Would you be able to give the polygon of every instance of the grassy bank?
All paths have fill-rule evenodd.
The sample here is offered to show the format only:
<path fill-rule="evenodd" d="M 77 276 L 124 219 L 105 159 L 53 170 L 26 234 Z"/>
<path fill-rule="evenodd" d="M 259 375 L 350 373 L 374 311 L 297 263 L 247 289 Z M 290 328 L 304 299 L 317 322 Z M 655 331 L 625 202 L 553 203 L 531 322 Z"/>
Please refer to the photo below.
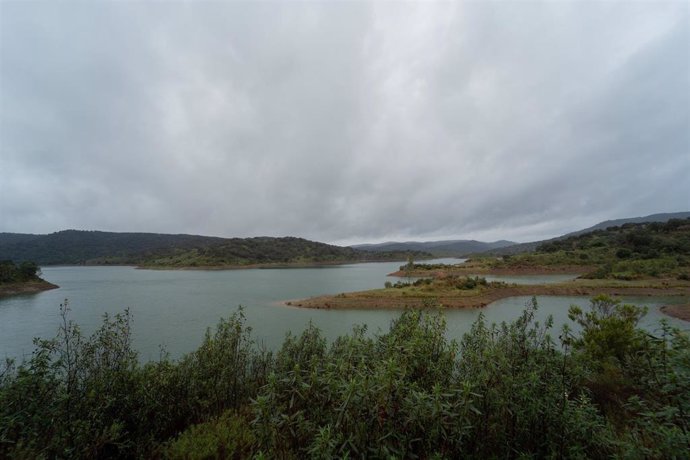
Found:
<path fill-rule="evenodd" d="M 518 296 L 592 296 L 602 294 L 614 296 L 674 296 L 690 298 L 690 281 L 669 279 L 639 280 L 633 282 L 604 280 L 587 280 L 581 279 L 563 283 L 535 285 L 520 285 L 494 282 L 476 286 L 470 289 L 460 289 L 446 283 L 447 279 L 432 281 L 429 285 L 395 287 L 365 291 L 345 293 L 288 301 L 288 305 L 298 307 L 324 309 L 389 309 L 422 308 L 431 305 L 441 305 L 446 308 L 479 308 L 501 299 Z"/>

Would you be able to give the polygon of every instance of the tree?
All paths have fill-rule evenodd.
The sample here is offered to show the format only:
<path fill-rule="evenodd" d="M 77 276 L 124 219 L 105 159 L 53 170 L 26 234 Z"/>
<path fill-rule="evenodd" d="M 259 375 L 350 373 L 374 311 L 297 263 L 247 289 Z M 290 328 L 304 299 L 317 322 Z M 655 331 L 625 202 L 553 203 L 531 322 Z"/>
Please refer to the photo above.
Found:
<path fill-rule="evenodd" d="M 20 278 L 24 280 L 29 280 L 37 277 L 38 268 L 39 269 L 36 263 L 26 261 L 21 263 L 19 267 L 19 274 Z"/>
<path fill-rule="evenodd" d="M 407 259 L 407 263 L 405 266 L 405 273 L 409 284 L 410 282 L 411 284 L 412 272 L 414 269 L 414 259 L 412 255 L 413 254 L 409 254 Z"/>

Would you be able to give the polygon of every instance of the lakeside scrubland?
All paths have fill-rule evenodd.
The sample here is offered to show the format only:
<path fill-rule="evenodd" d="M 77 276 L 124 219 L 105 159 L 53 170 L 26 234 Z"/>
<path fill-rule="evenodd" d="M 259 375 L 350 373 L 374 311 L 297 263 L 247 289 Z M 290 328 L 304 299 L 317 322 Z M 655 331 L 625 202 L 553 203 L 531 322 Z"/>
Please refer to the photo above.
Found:
<path fill-rule="evenodd" d="M 481 316 L 460 342 L 446 340 L 443 313 L 408 309 L 392 322 L 389 331 L 370 335 L 362 325 L 329 344 L 318 329 L 310 325 L 300 336 L 289 335 L 275 354 L 255 344 L 241 310 L 209 331 L 199 349 L 175 361 L 162 354 L 158 361 L 141 364 L 131 345 L 132 327 L 128 313 L 105 318 L 102 327 L 88 338 L 69 319 L 69 307 L 63 304 L 63 323 L 55 340 L 36 340 L 36 350 L 28 361 L 0 366 L 0 458 L 329 458 L 485 458 L 489 457 L 628 458 L 682 458 L 690 447 L 690 344 L 688 335 L 663 324 L 655 335 L 636 327 L 645 310 L 599 295 L 588 307 L 571 306 L 572 327 L 554 331 L 551 321 L 541 324 L 534 320 L 535 300 L 515 322 L 490 325 Z"/>
<path fill-rule="evenodd" d="M 453 264 L 422 264 L 410 260 L 391 275 L 408 280 L 387 284 L 383 289 L 333 295 L 290 301 L 289 305 L 312 308 L 389 308 L 420 307 L 435 303 L 451 308 L 483 307 L 494 301 L 511 296 L 554 295 L 599 295 L 675 296 L 690 301 L 690 219 L 673 219 L 663 223 L 655 222 L 611 227 L 541 244 L 534 252 L 500 257 L 476 256 L 463 263 Z M 549 275 L 553 274 L 573 274 L 577 279 L 560 283 L 521 285 L 506 283 L 488 282 L 482 277 L 488 275 Z M 683 306 L 665 309 L 665 313 L 687 320 Z"/>

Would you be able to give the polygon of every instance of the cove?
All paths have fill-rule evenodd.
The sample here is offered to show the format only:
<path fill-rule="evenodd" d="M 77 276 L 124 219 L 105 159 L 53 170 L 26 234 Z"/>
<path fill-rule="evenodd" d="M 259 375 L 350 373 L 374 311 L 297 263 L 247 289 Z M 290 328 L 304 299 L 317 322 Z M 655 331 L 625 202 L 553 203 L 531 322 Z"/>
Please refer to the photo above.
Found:
<path fill-rule="evenodd" d="M 221 317 L 228 317 L 242 305 L 254 339 L 271 349 L 279 347 L 288 331 L 298 335 L 311 320 L 330 339 L 350 332 L 354 325 L 366 324 L 369 331 L 387 330 L 391 320 L 401 313 L 395 310 L 317 310 L 288 307 L 283 304 L 284 300 L 379 288 L 390 278 L 385 275 L 398 269 L 402 262 L 387 262 L 304 268 L 258 269 L 215 271 L 187 270 L 141 270 L 131 267 L 47 267 L 43 269 L 43 277 L 61 288 L 31 295 L 0 299 L 0 357 L 20 358 L 29 356 L 33 350 L 32 338 L 53 338 L 59 325 L 59 305 L 68 299 L 71 310 L 71 317 L 87 335 L 100 325 L 104 313 L 114 314 L 129 308 L 133 316 L 133 342 L 143 361 L 157 359 L 162 345 L 174 359 L 198 347 L 207 328 L 214 326 Z M 531 298 L 515 297 L 495 302 L 484 309 L 447 310 L 448 337 L 460 339 L 482 311 L 489 323 L 514 320 Z M 538 318 L 543 321 L 549 314 L 554 315 L 554 336 L 558 335 L 561 324 L 567 322 L 567 309 L 573 303 L 586 307 L 589 299 L 585 297 L 539 297 Z M 676 298 L 645 297 L 623 301 L 649 306 L 650 312 L 643 325 L 653 331 L 658 325 L 658 319 L 665 318 L 672 325 L 688 330 L 688 323 L 664 316 L 659 310 L 659 306 L 681 302 Z M 522 282 L 518 277 L 511 277 L 508 282 Z M 554 282 L 562 280 L 555 276 Z"/>

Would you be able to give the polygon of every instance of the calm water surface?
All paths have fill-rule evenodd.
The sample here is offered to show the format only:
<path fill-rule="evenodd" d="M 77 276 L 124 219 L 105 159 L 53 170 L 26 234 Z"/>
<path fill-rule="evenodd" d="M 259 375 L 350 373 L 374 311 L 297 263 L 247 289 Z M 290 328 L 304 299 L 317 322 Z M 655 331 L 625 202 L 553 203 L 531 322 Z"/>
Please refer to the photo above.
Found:
<path fill-rule="evenodd" d="M 21 357 L 31 355 L 33 337 L 51 338 L 55 335 L 59 322 L 59 304 L 68 299 L 72 311 L 71 318 L 81 325 L 84 332 L 90 333 L 100 324 L 104 313 L 117 313 L 129 307 L 134 319 L 134 344 L 144 360 L 158 358 L 160 345 L 176 357 L 193 350 L 200 344 L 206 329 L 215 325 L 220 317 L 228 317 L 242 304 L 254 338 L 271 348 L 279 347 L 288 331 L 299 334 L 311 320 L 330 339 L 351 331 L 354 324 L 367 324 L 370 331 L 387 330 L 391 320 L 399 315 L 399 311 L 335 311 L 302 309 L 284 306 L 283 300 L 383 287 L 387 273 L 397 270 L 401 262 L 356 264 L 315 268 L 232 270 L 226 271 L 139 270 L 131 267 L 49 267 L 43 269 L 43 277 L 61 288 L 32 295 L 0 299 L 0 357 Z M 490 323 L 515 319 L 530 299 L 525 296 L 498 301 L 483 309 L 450 310 L 446 313 L 449 337 L 462 337 L 482 310 Z M 557 325 L 567 322 L 567 308 L 573 303 L 586 306 L 589 299 L 578 297 L 543 297 L 539 299 L 539 318 L 552 314 Z M 650 306 L 650 313 L 644 322 L 653 330 L 663 316 L 657 308 L 662 305 L 681 302 L 678 298 L 638 298 L 624 300 Z M 688 330 L 688 324 L 671 318 L 668 322 Z M 523 281 L 511 276 L 510 282 L 536 282 L 532 276 Z M 561 281 L 542 277 L 540 282 Z M 443 259 L 447 263 L 458 263 L 457 259 Z"/>

